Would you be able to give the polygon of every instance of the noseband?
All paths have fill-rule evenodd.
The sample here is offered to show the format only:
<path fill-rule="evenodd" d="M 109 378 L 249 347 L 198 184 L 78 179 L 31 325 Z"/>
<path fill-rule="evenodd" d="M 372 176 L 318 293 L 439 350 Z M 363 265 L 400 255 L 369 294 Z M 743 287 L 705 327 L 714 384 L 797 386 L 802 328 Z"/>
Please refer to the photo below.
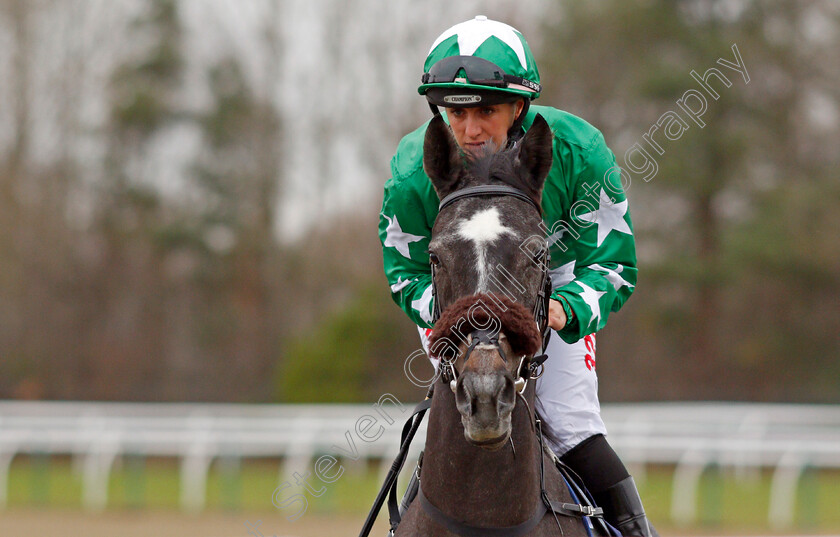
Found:
<path fill-rule="evenodd" d="M 439 213 L 445 208 L 457 201 L 470 197 L 499 196 L 513 197 L 527 202 L 542 216 L 541 206 L 534 199 L 521 190 L 508 185 L 479 185 L 464 188 L 449 194 L 440 202 Z M 543 251 L 541 280 L 533 312 L 542 340 L 543 353 L 547 346 L 551 331 L 548 324 L 549 301 L 552 290 L 550 275 L 548 271 L 549 253 L 547 248 Z M 517 370 L 516 389 L 521 393 L 526 386 L 528 378 L 537 378 L 542 372 L 538 370 L 546 358 L 544 354 L 540 356 L 522 356 Z M 465 364 L 472 352 L 479 343 L 494 345 L 503 359 L 507 364 L 507 358 L 498 341 L 498 333 L 479 329 L 468 334 L 470 341 L 464 357 Z M 435 264 L 430 262 L 432 279 L 433 323 L 437 322 L 441 315 L 441 307 L 437 297 Z M 442 364 L 441 375 L 444 381 L 448 381 L 454 392 L 457 379 L 457 374 L 453 360 L 446 364 Z"/>
<path fill-rule="evenodd" d="M 521 394 L 527 385 L 528 379 L 535 379 L 542 375 L 541 367 L 548 355 L 529 357 L 525 355 L 521 356 L 516 372 L 515 389 Z M 488 344 L 494 346 L 505 364 L 509 363 L 505 352 L 499 344 L 499 332 L 485 329 L 477 329 L 467 334 L 470 341 L 464 356 L 464 365 L 468 361 L 473 351 L 478 344 Z M 449 382 L 450 389 L 455 393 L 457 386 L 458 373 L 454 365 L 454 360 L 443 360 L 441 364 L 441 377 L 444 381 Z"/>

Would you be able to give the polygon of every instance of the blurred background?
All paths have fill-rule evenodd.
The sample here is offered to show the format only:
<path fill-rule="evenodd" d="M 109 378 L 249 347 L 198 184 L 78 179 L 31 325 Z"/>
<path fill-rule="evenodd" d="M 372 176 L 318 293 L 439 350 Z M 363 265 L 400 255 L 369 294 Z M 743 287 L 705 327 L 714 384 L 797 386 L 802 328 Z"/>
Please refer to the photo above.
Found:
<path fill-rule="evenodd" d="M 373 403 L 386 392 L 407 403 L 424 395 L 403 373 L 403 361 L 420 346 L 415 329 L 389 297 L 376 230 L 382 189 L 397 142 L 431 115 L 416 89 L 429 45 L 447 27 L 480 14 L 511 24 L 525 34 L 536 56 L 545 89 L 537 103 L 554 106 L 585 118 L 603 132 L 619 161 L 669 110 L 683 115 L 689 128 L 675 141 L 656 136 L 662 151 L 643 145 L 658 167 L 654 177 L 634 172 L 628 191 L 639 253 L 639 281 L 633 297 L 598 336 L 600 395 L 606 408 L 611 404 L 700 401 L 802 404 L 802 414 L 840 404 L 840 180 L 840 2 L 826 1 L 664 0 L 397 2 L 317 0 L 0 0 L 0 400 L 10 405 L 24 400 L 199 404 L 180 407 L 190 414 L 234 404 Z M 92 528 L 68 531 L 67 519 L 97 525 L 117 511 L 118 534 L 156 512 L 155 527 L 200 523 L 179 520 L 178 457 L 129 464 L 120 452 L 107 479 L 105 503 L 85 499 L 81 469 L 47 447 L 21 452 L 7 434 L 0 450 L 0 474 L 7 482 L 0 532 L 16 536 L 57 510 L 65 534 L 94 535 Z M 293 526 L 270 502 L 278 482 L 277 461 L 265 456 L 248 464 L 211 461 L 207 509 L 233 518 L 229 531 L 216 519 L 201 535 L 312 534 L 355 534 L 377 489 L 377 471 L 357 468 Z M 679 532 L 727 532 L 766 527 L 775 465 L 729 484 L 727 471 L 700 472 L 701 505 L 719 505 L 704 525 L 682 525 Z M 818 531 L 840 528 L 838 474 L 805 461 L 794 520 Z M 703 75 L 712 66 L 728 75 L 731 87 L 710 79 L 717 93 L 697 126 L 676 104 L 687 90 L 703 90 L 690 71 Z M 645 495 L 663 500 L 652 509 L 666 529 L 672 512 L 674 461 L 651 469 Z M 738 489 L 761 500 L 751 523 L 724 509 Z M 736 44 L 750 81 L 716 61 L 733 61 Z M 108 508 L 94 520 L 76 513 L 84 504 Z M 276 524 L 245 527 L 251 511 Z M 77 407 L 90 414 L 114 407 Z"/>

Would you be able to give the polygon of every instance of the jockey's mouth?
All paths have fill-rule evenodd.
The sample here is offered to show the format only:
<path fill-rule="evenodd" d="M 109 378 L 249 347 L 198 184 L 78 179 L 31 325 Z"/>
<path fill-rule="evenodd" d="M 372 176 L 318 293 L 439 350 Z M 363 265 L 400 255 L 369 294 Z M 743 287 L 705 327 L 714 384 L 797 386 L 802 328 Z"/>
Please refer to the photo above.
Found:
<path fill-rule="evenodd" d="M 481 150 L 486 144 L 488 140 L 472 142 L 464 142 L 464 149 L 472 152 Z"/>

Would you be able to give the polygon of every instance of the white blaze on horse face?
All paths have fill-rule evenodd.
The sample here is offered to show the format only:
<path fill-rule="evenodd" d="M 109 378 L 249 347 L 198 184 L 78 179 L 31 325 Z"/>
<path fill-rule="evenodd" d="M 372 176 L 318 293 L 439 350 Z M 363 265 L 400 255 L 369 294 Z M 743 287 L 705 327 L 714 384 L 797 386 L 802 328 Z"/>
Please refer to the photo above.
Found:
<path fill-rule="evenodd" d="M 477 256 L 478 282 L 476 292 L 486 292 L 489 272 L 486 257 L 486 246 L 505 234 L 515 234 L 513 230 L 503 225 L 497 208 L 493 207 L 475 213 L 468 219 L 460 221 L 457 233 L 461 238 L 473 241 Z"/>

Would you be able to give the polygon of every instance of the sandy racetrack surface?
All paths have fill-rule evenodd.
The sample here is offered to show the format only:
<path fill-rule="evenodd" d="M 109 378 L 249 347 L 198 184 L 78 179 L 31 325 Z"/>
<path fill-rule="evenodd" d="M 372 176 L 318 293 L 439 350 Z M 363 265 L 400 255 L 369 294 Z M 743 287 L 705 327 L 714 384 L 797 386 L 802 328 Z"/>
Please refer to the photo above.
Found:
<path fill-rule="evenodd" d="M 363 521 L 363 517 L 327 517 L 307 514 L 292 524 L 276 514 L 242 513 L 184 515 L 176 513 L 139 511 L 108 512 L 100 515 L 90 515 L 75 511 L 39 510 L 14 510 L 0 512 L 0 537 L 58 536 L 63 537 L 269 537 L 329 537 L 358 536 Z M 384 536 L 388 530 L 384 520 L 380 520 L 371 535 Z M 250 529 L 245 523 L 251 523 Z"/>

